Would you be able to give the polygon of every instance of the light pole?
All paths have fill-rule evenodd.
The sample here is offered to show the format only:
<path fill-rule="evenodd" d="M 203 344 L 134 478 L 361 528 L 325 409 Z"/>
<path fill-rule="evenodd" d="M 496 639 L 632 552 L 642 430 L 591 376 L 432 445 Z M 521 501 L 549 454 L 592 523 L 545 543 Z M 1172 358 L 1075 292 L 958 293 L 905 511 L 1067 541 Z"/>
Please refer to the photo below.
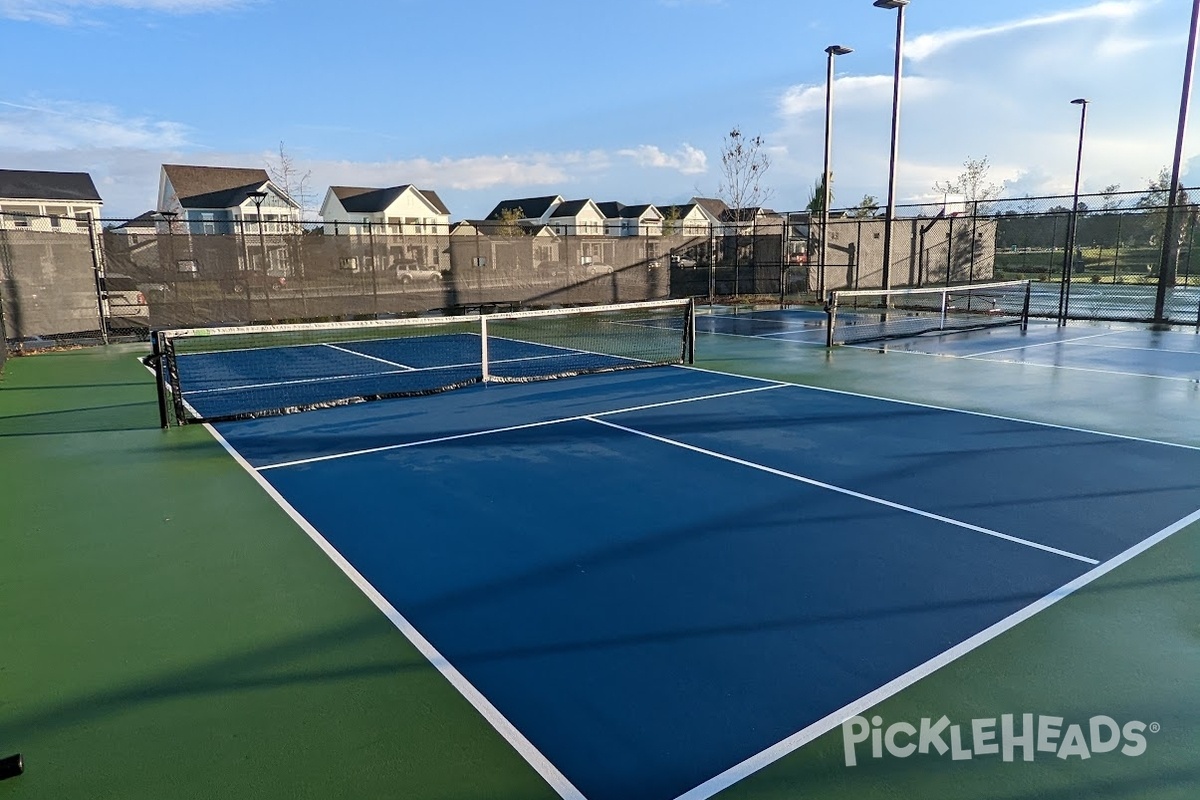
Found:
<path fill-rule="evenodd" d="M 258 233 L 261 254 L 263 275 L 263 284 L 268 316 L 271 316 L 270 305 L 269 276 L 261 207 L 267 197 L 267 193 L 262 191 L 248 192 L 248 197 L 255 204 L 256 210 Z M 251 292 L 248 280 L 247 287 L 247 299 L 249 304 Z"/>
<path fill-rule="evenodd" d="M 874 0 L 873 6 L 880 8 L 897 10 L 897 18 L 890 145 L 888 191 L 883 248 L 882 289 L 886 290 L 891 288 L 892 242 L 892 232 L 895 209 L 895 178 L 898 144 L 901 91 L 905 8 L 910 0 Z"/>
<path fill-rule="evenodd" d="M 827 57 L 826 107 L 824 145 L 824 165 L 822 183 L 821 216 L 821 240 L 818 271 L 818 300 L 825 302 L 827 248 L 829 217 L 829 208 L 831 201 L 831 178 L 832 112 L 835 57 L 853 52 L 851 48 L 839 45 L 831 45 L 825 49 Z"/>
<path fill-rule="evenodd" d="M 1062 285 L 1060 289 L 1060 298 L 1058 326 L 1064 326 L 1069 312 L 1070 291 L 1076 239 L 1081 170 L 1088 100 L 1084 98 L 1076 98 L 1070 102 L 1081 107 L 1077 160 L 1073 196 L 1073 203 L 1069 220 L 1064 260 Z"/>
<path fill-rule="evenodd" d="M 1154 321 L 1160 324 L 1166 322 L 1165 304 L 1168 286 L 1174 286 L 1179 237 L 1175 229 L 1182 157 L 1190 98 L 1197 39 L 1197 30 L 1200 19 L 1200 0 L 1194 0 L 1193 5 L 1188 48 L 1185 64 L 1184 78 L 1166 219 L 1164 231 L 1155 304 Z"/>

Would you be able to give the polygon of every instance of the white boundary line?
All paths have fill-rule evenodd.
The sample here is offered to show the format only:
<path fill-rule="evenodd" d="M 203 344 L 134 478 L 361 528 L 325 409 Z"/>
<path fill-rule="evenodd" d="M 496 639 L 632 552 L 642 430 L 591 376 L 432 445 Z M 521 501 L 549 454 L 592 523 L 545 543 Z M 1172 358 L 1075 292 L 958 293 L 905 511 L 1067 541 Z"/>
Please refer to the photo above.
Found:
<path fill-rule="evenodd" d="M 1139 555 L 1187 526 L 1200 522 L 1200 509 L 1130 548 L 1040 599 L 851 703 L 817 721 L 680 796 L 675 800 L 705 800 L 769 765 L 837 727 L 847 720 L 864 712 L 1013 628 Z"/>
<path fill-rule="evenodd" d="M 904 512 L 1064 557 L 1092 565 L 1100 564 L 1098 560 L 1032 541 L 954 519 L 810 478 L 735 457 L 593 417 L 585 417 L 588 421 L 638 436 L 745 467 Z"/>
<path fill-rule="evenodd" d="M 605 411 L 578 415 L 493 429 L 451 435 L 397 444 L 276 463 L 257 467 L 258 472 L 346 458 L 484 436 L 591 419 L 595 417 L 608 416 L 728 397 L 783 388 L 787 384 L 775 384 L 696 397 L 686 398 Z"/>
<path fill-rule="evenodd" d="M 961 409 L 907 400 L 879 396 L 819 386 L 802 384 L 775 379 L 729 373 L 693 365 L 672 365 L 677 368 L 721 375 L 728 377 L 785 385 L 797 388 L 879 401 L 1004 421 L 1021 423 L 1035 426 L 1124 440 L 1184 449 L 1200 451 L 1200 446 L 1152 439 L 1129 435 L 1101 431 L 965 409 Z M 931 355 L 922 353 L 912 353 L 916 355 Z M 998 361 L 995 363 L 1012 363 Z"/>
<path fill-rule="evenodd" d="M 233 458 L 312 540 L 324 553 L 450 683 L 547 782 L 565 800 L 586 800 L 583 794 L 477 689 L 360 573 L 352 566 L 328 540 L 310 523 L 209 424 L 203 425 L 214 438 Z"/>
<path fill-rule="evenodd" d="M 1179 382 L 1192 383 L 1200 382 L 1200 376 L 1194 378 L 1133 372 L 1065 365 L 1040 363 L 1035 361 L 1029 361 L 1013 359 L 1001 359 L 983 358 L 971 356 L 951 356 L 953 357 L 989 363 L 1016 364 L 1044 368 L 1086 372 L 1088 373 L 1129 377 L 1136 377 Z"/>
<path fill-rule="evenodd" d="M 967 359 L 1007 352 L 1030 349 L 1036 347 L 1044 347 L 1063 344 L 1112 335 L 1121 331 L 1110 331 L 1105 333 L 1095 334 L 1067 339 L 1061 339 L 1050 341 L 1003 348 L 972 354 L 960 356 L 958 357 Z"/>
<path fill-rule="evenodd" d="M 404 371 L 410 371 L 416 369 L 408 365 L 359 352 L 331 343 L 321 343 L 326 347 L 342 352 L 399 368 Z"/>
<path fill-rule="evenodd" d="M 1146 352 L 1156 352 L 1189 355 L 1200 356 L 1200 350 L 1179 350 L 1167 348 L 1142 347 L 1126 345 L 1100 344 L 1090 344 L 1085 346 L 1095 347 L 1105 349 L 1130 350 Z"/>
<path fill-rule="evenodd" d="M 176 359 L 187 357 L 217 355 L 240 352 L 261 352 L 275 350 L 284 350 L 323 346 L 330 343 L 322 342 L 304 342 L 300 343 L 284 343 L 262 347 L 253 347 L 231 348 L 176 353 Z M 410 335 L 403 337 L 404 342 L 427 338 L 466 337 L 477 339 L 479 335 L 476 330 L 468 331 L 455 331 L 447 333 L 434 333 L 415 335 Z M 368 343 L 386 341 L 396 341 L 395 337 L 391 339 L 378 337 L 340 340 L 337 344 L 347 344 Z M 470 318 L 456 318 L 451 319 L 471 319 Z"/>
<path fill-rule="evenodd" d="M 1036 362 L 1017 359 L 993 358 L 979 357 L 986 354 L 964 355 L 949 353 L 935 353 L 918 350 L 890 349 L 885 352 L 900 355 L 951 359 L 984 363 L 1026 366 L 1047 369 L 1064 370 L 1125 377 L 1134 377 L 1194 384 L 1200 382 L 1200 376 L 1194 378 L 1131 372 Z M 845 349 L 857 349 L 875 352 L 882 352 L 878 346 L 873 346 L 868 343 L 842 345 Z M 1100 349 L 1115 349 L 1097 345 Z M 1018 350 L 1025 348 L 1012 348 Z M 1090 345 L 1079 345 L 1085 347 Z"/>

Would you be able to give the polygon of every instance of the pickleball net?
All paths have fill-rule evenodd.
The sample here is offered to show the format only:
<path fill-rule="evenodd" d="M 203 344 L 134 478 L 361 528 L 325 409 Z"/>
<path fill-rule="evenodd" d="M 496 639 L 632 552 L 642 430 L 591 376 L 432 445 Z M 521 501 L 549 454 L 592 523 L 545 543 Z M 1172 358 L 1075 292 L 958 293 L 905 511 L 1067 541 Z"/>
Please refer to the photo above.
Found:
<path fill-rule="evenodd" d="M 342 322 L 176 329 L 156 331 L 153 340 L 162 425 L 250 419 L 382 399 L 432 394 L 485 382 L 524 382 L 603 372 L 692 362 L 694 355 L 694 306 L 690 299 L 499 314 Z"/>
<path fill-rule="evenodd" d="M 917 336 L 932 333 L 963 331 L 1008 325 L 1028 326 L 1031 281 L 1021 280 L 975 284 L 967 286 L 878 290 L 848 290 L 831 292 L 827 306 L 827 345 L 851 344 Z"/>

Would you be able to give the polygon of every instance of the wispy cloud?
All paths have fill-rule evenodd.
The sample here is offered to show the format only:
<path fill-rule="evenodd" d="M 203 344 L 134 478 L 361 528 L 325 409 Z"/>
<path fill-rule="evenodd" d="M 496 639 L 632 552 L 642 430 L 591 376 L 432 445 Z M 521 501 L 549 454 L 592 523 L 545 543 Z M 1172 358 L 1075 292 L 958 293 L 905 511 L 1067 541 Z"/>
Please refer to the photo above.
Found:
<path fill-rule="evenodd" d="M 21 21 L 30 21 L 64 25 L 77 21 L 81 13 L 119 9 L 170 14 L 192 14 L 226 10 L 246 6 L 245 0 L 0 0 L 0 17 Z"/>
<path fill-rule="evenodd" d="M 0 138 L 6 149 L 12 149 L 39 152 L 96 148 L 172 148 L 187 146 L 187 127 L 180 123 L 140 116 L 126 116 L 113 107 L 101 104 L 35 99 L 19 102 L 0 100 Z"/>
<path fill-rule="evenodd" d="M 905 45 L 905 55 L 913 61 L 920 61 L 946 49 L 983 38 L 999 36 L 1026 29 L 1040 28 L 1093 19 L 1122 20 L 1134 17 L 1150 5 L 1149 0 L 1110 0 L 1077 9 L 1029 17 L 992 26 L 972 27 L 941 31 L 917 36 Z"/>
<path fill-rule="evenodd" d="M 834 90 L 836 101 L 839 107 L 876 106 L 882 101 L 890 101 L 894 78 L 890 75 L 871 75 L 867 76 L 843 76 L 835 79 Z M 782 117 L 797 117 L 816 112 L 824 113 L 826 85 L 801 84 L 788 88 L 778 101 L 778 111 Z M 908 98 L 915 99 L 929 97 L 937 92 L 941 84 L 939 80 L 916 76 L 904 77 L 903 88 Z"/>
<path fill-rule="evenodd" d="M 667 153 L 658 147 L 651 145 L 643 145 L 633 148 L 619 150 L 618 155 L 631 159 L 639 166 L 676 170 L 685 175 L 701 174 L 707 172 L 707 156 L 704 151 L 685 143 L 672 154 Z"/>

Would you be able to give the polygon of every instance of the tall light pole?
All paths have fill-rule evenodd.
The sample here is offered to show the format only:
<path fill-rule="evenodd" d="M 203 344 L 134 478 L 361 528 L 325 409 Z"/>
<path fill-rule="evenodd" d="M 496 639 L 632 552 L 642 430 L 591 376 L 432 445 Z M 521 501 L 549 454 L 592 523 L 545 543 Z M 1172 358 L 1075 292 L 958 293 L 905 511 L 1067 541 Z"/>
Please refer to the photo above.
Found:
<path fill-rule="evenodd" d="M 267 197 L 267 193 L 263 191 L 248 192 L 248 196 L 255 205 L 256 209 L 258 233 L 261 254 L 263 275 L 263 284 L 268 317 L 270 314 L 270 293 L 269 286 L 270 278 L 268 270 L 261 206 Z M 250 281 L 247 280 L 247 300 L 249 305 L 251 292 L 250 287 Z"/>
<path fill-rule="evenodd" d="M 1163 238 L 1154 316 L 1155 323 L 1166 322 L 1165 305 L 1168 284 L 1174 286 L 1175 255 L 1178 251 L 1178 235 L 1175 230 L 1182 157 L 1197 40 L 1197 30 L 1200 19 L 1200 0 L 1193 0 L 1193 6 L 1188 49 L 1186 59 L 1183 85 L 1167 212 Z"/>
<path fill-rule="evenodd" d="M 1080 182 L 1088 100 L 1084 98 L 1076 98 L 1070 102 L 1081 108 L 1077 158 L 1072 205 L 1067 234 L 1067 240 L 1065 249 L 1062 284 L 1060 288 L 1060 297 L 1058 326 L 1065 325 L 1069 311 L 1070 291 L 1076 242 L 1077 223 L 1079 202 Z"/>
<path fill-rule="evenodd" d="M 825 300 L 828 229 L 831 198 L 831 174 L 832 118 L 835 57 L 853 52 L 851 48 L 839 45 L 831 45 L 825 49 L 827 57 L 826 107 L 824 141 L 824 165 L 822 183 L 821 216 L 821 240 L 818 273 L 818 298 L 821 302 Z"/>
<path fill-rule="evenodd" d="M 873 6 L 880 8 L 897 10 L 897 18 L 890 145 L 888 189 L 887 205 L 885 215 L 885 229 L 883 247 L 882 288 L 886 290 L 891 288 L 892 242 L 892 231 L 895 212 L 895 177 L 898 148 L 899 118 L 901 95 L 905 8 L 910 0 L 874 0 Z"/>

